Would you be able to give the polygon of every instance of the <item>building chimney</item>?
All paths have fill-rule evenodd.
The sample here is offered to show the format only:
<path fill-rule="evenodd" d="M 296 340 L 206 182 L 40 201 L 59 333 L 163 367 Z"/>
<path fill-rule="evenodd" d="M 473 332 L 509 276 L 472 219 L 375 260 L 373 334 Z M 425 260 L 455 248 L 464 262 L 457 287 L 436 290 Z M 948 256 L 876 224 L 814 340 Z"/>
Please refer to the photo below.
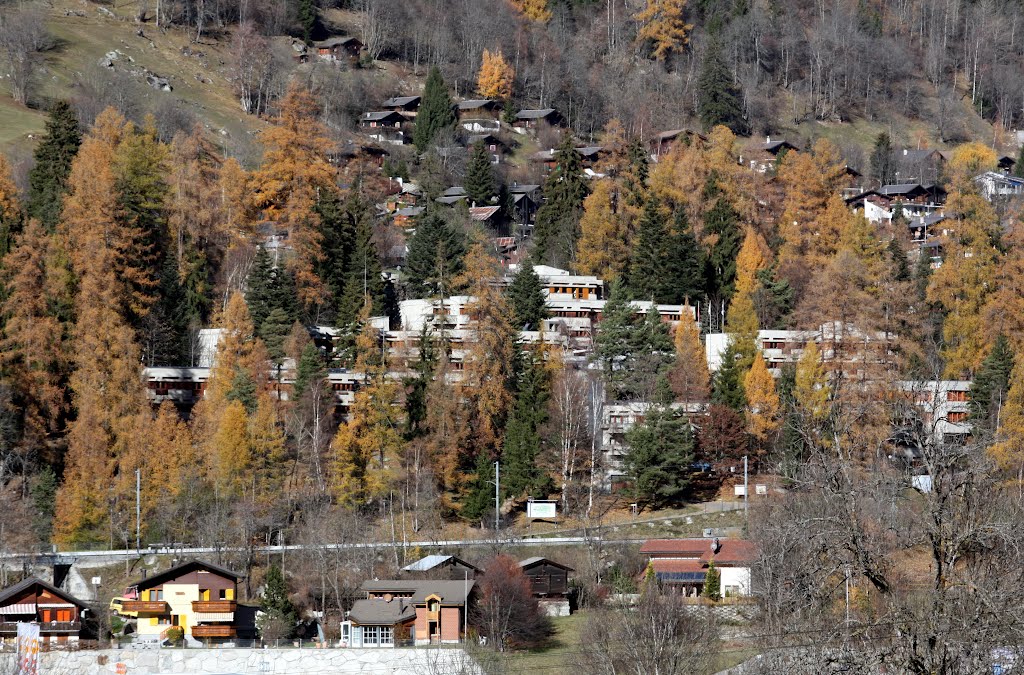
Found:
<path fill-rule="evenodd" d="M 717 537 L 712 540 L 711 545 L 711 549 L 713 554 L 717 554 L 721 548 L 720 540 Z"/>
<path fill-rule="evenodd" d="M 770 135 L 768 136 L 766 136 L 766 144 L 769 143 L 771 143 L 771 139 Z"/>

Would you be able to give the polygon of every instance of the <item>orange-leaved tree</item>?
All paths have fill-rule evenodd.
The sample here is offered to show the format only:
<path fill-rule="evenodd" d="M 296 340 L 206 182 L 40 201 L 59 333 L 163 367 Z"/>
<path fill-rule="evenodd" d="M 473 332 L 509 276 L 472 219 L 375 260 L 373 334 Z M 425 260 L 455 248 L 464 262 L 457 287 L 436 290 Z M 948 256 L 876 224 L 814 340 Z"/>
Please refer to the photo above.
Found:
<path fill-rule="evenodd" d="M 480 95 L 489 99 L 508 100 L 512 94 L 515 73 L 513 68 L 504 57 L 501 51 L 492 52 L 486 49 L 482 52 L 482 62 L 478 75 L 477 88 Z"/>
<path fill-rule="evenodd" d="M 684 17 L 686 6 L 686 0 L 647 0 L 646 7 L 633 17 L 640 25 L 637 35 L 637 42 L 642 43 L 650 42 L 653 47 L 653 56 L 662 62 L 671 54 L 681 52 L 689 42 L 689 34 L 694 26 L 685 22 Z"/>

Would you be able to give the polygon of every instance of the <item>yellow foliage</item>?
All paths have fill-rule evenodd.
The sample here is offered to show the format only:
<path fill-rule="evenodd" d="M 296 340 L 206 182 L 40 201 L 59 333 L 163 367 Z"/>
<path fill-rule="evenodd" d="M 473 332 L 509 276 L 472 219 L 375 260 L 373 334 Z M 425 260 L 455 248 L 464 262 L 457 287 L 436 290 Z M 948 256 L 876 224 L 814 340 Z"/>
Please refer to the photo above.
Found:
<path fill-rule="evenodd" d="M 754 296 L 761 283 L 757 279 L 757 272 L 765 267 L 766 263 L 759 235 L 749 226 L 737 257 L 736 276 L 736 292 L 729 306 L 726 321 L 727 331 L 733 335 L 741 355 L 748 364 L 753 355 L 759 327 L 759 322 L 754 303 Z"/>
<path fill-rule="evenodd" d="M 351 504 L 366 504 L 384 496 L 391 484 L 403 444 L 398 422 L 394 417 L 393 407 L 397 402 L 397 385 L 381 374 L 368 383 L 357 393 L 346 422 L 341 425 L 333 441 L 332 490 L 340 501 Z"/>
<path fill-rule="evenodd" d="M 552 15 L 547 6 L 547 0 L 511 0 L 512 4 L 522 15 L 531 20 L 536 22 L 545 23 L 551 19 Z"/>
<path fill-rule="evenodd" d="M 999 415 L 1000 425 L 997 435 L 999 440 L 989 448 L 989 452 L 1002 470 L 1010 473 L 1019 480 L 1024 473 L 1024 359 L 1018 358 L 1011 372 L 1006 400 Z"/>
<path fill-rule="evenodd" d="M 252 450 L 248 430 L 248 415 L 244 406 L 240 401 L 234 400 L 227 403 L 212 439 L 210 461 L 210 475 L 222 496 L 238 496 L 251 481 L 250 468 L 252 461 Z"/>
<path fill-rule="evenodd" d="M 322 283 L 316 272 L 316 266 L 323 258 L 321 247 L 320 220 L 315 208 L 322 191 L 336 191 L 335 179 L 336 173 L 326 154 L 333 146 L 326 129 L 319 119 L 319 105 L 309 91 L 293 83 L 281 103 L 280 113 L 273 125 L 261 134 L 260 141 L 264 148 L 263 164 L 251 177 L 252 197 L 255 207 L 263 210 L 264 217 L 288 228 L 289 240 L 296 253 L 293 264 L 299 298 L 305 302 L 317 302 L 321 299 Z"/>
<path fill-rule="evenodd" d="M 748 403 L 746 411 L 747 415 L 748 431 L 755 438 L 763 442 L 779 427 L 780 402 L 773 379 L 759 350 L 755 355 L 750 369 L 744 379 L 744 388 Z"/>
<path fill-rule="evenodd" d="M 507 100 L 511 98 L 515 73 L 513 68 L 504 57 L 501 51 L 491 52 L 485 49 L 482 55 L 482 61 L 478 76 L 478 91 L 481 96 L 490 99 Z"/>
<path fill-rule="evenodd" d="M 986 339 L 992 345 L 999 334 L 1005 335 L 1010 341 L 1016 354 L 1024 354 L 1024 226 L 1016 222 L 1008 235 L 1001 239 L 1005 252 L 998 263 L 998 273 L 995 291 L 987 300 L 982 313 L 982 321 L 986 331 Z"/>
<path fill-rule="evenodd" d="M 580 221 L 581 234 L 578 246 L 576 267 L 580 274 L 595 275 L 609 283 L 622 276 L 629 264 L 630 250 L 627 241 L 627 224 L 615 210 L 614 199 L 614 185 L 612 180 L 604 179 L 595 182 L 592 193 L 584 200 L 584 211 Z"/>
<path fill-rule="evenodd" d="M 0 223 L 9 223 L 19 214 L 19 207 L 17 197 L 17 188 L 13 180 L 9 163 L 4 155 L 0 153 Z"/>
<path fill-rule="evenodd" d="M 961 180 L 967 180 L 980 173 L 996 169 L 999 155 L 991 148 L 978 142 L 970 142 L 958 146 L 954 149 L 948 165 L 948 170 L 954 182 Z"/>
<path fill-rule="evenodd" d="M 686 405 L 706 400 L 710 389 L 710 376 L 704 348 L 701 342 L 697 325 L 692 319 L 692 311 L 690 305 L 686 303 L 681 314 L 681 320 L 675 331 L 674 342 L 676 357 L 675 365 L 669 374 L 669 381 L 676 396 Z"/>
<path fill-rule="evenodd" d="M 837 149 L 825 138 L 816 143 L 812 152 L 792 152 L 787 154 L 777 175 L 784 191 L 784 209 L 778 229 L 784 240 L 780 253 L 780 263 L 784 268 L 805 267 L 811 272 L 821 268 L 838 247 L 839 238 L 849 219 L 849 212 L 842 203 L 836 204 L 836 194 L 841 186 L 845 165 Z"/>
<path fill-rule="evenodd" d="M 829 372 L 822 360 L 820 351 L 815 341 L 811 340 L 807 343 L 797 364 L 795 376 L 794 396 L 797 404 L 802 413 L 812 421 L 819 422 L 828 415 L 830 390 L 829 383 Z"/>
<path fill-rule="evenodd" d="M 736 277 L 735 286 L 737 294 L 751 294 L 756 290 L 759 284 L 757 277 L 758 272 L 765 268 L 767 263 L 765 253 L 767 246 L 763 244 L 760 237 L 753 228 L 747 226 L 744 240 L 737 255 L 736 264 Z"/>
<path fill-rule="evenodd" d="M 268 392 L 261 392 L 258 397 L 256 409 L 250 418 L 248 431 L 250 441 L 251 463 L 251 471 L 257 498 L 266 503 L 270 503 L 279 500 L 286 470 L 285 462 L 287 458 L 286 439 L 276 412 L 277 404 Z"/>
<path fill-rule="evenodd" d="M 646 7 L 633 17 L 641 25 L 637 35 L 637 42 L 653 42 L 653 54 L 656 59 L 663 61 L 671 54 L 681 52 L 689 40 L 689 33 L 693 28 L 692 24 L 687 24 L 683 18 L 686 6 L 686 0 L 647 0 Z"/>

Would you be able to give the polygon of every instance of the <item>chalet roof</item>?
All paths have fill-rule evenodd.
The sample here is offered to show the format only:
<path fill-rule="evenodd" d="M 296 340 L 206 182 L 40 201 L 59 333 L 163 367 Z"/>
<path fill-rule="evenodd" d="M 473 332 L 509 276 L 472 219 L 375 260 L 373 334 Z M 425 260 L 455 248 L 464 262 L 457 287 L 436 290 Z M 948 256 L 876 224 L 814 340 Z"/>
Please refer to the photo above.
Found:
<path fill-rule="evenodd" d="M 524 109 L 516 113 L 515 119 L 520 120 L 543 119 L 557 112 L 555 109 L 547 108 L 549 109 Z"/>
<path fill-rule="evenodd" d="M 461 101 L 457 104 L 458 110 L 474 110 L 483 108 L 494 105 L 495 101 L 491 99 L 474 99 Z"/>
<path fill-rule="evenodd" d="M 672 140 L 682 135 L 696 136 L 703 139 L 706 138 L 701 134 L 688 128 L 683 128 L 677 129 L 663 131 L 655 135 L 652 140 L 659 141 L 663 141 Z"/>
<path fill-rule="evenodd" d="M 486 144 L 491 143 L 505 146 L 503 141 L 492 134 L 477 134 L 475 135 L 470 135 L 467 140 L 467 144 L 471 146 L 479 142 L 483 142 Z"/>
<path fill-rule="evenodd" d="M 191 560 L 157 573 L 147 578 L 138 580 L 131 585 L 141 590 L 157 586 L 167 581 L 195 570 L 204 570 L 232 580 L 236 582 L 245 576 L 220 566 L 197 560 Z"/>
<path fill-rule="evenodd" d="M 784 149 L 788 151 L 797 151 L 800 149 L 793 144 L 783 139 L 775 140 L 768 138 L 765 143 L 761 143 L 755 146 L 756 149 L 771 154 L 776 155 Z"/>
<path fill-rule="evenodd" d="M 1017 162 L 1016 158 L 1009 155 L 1003 154 L 998 158 L 997 163 L 999 167 L 1008 169 L 1014 167 Z"/>
<path fill-rule="evenodd" d="M 87 608 L 87 605 L 73 596 L 42 580 L 36 577 L 30 577 L 1 591 L 0 592 L 0 608 L 4 607 L 7 602 L 20 596 L 28 590 L 37 585 L 69 603 L 73 604 L 82 609 Z"/>
<path fill-rule="evenodd" d="M 475 206 L 469 208 L 469 213 L 471 220 L 479 222 L 486 222 L 501 210 L 501 206 Z"/>
<path fill-rule="evenodd" d="M 687 558 L 707 562 L 713 559 L 718 563 L 746 563 L 753 559 L 756 551 L 755 544 L 749 541 L 737 539 L 717 539 L 721 549 L 714 553 L 711 546 L 715 540 L 707 538 L 691 538 L 689 539 L 654 539 L 646 541 L 641 547 L 640 552 L 654 559 L 661 558 Z"/>
<path fill-rule="evenodd" d="M 365 592 L 380 593 L 392 592 L 397 593 L 412 593 L 411 601 L 417 604 L 425 602 L 427 597 L 431 595 L 437 595 L 441 598 L 441 602 L 446 605 L 463 605 L 475 586 L 475 580 L 369 580 L 363 582 L 360 588 Z"/>
<path fill-rule="evenodd" d="M 432 554 L 406 566 L 401 570 L 408 572 L 424 572 L 432 570 L 439 566 L 449 563 L 453 563 L 467 567 L 480 573 L 481 569 L 472 564 L 453 555 Z"/>
<path fill-rule="evenodd" d="M 405 118 L 395 111 L 373 111 L 373 112 L 365 112 L 362 118 L 365 121 L 380 121 L 391 118 L 396 118 L 404 120 Z"/>
<path fill-rule="evenodd" d="M 414 207 L 407 207 L 397 210 L 395 213 L 396 216 L 410 217 L 416 217 L 420 215 L 425 211 L 424 207 L 412 206 Z"/>
<path fill-rule="evenodd" d="M 420 96 L 403 96 L 399 97 L 393 97 L 384 101 L 383 106 L 386 107 L 406 107 L 414 104 L 418 105 L 421 98 Z"/>
<path fill-rule="evenodd" d="M 538 190 L 542 187 L 539 185 L 530 184 L 524 185 L 514 184 L 508 187 L 508 191 L 512 194 L 527 194 Z"/>
<path fill-rule="evenodd" d="M 902 160 L 911 162 L 924 161 L 928 161 L 934 159 L 945 159 L 940 151 L 933 149 L 908 149 L 904 148 L 901 152 L 897 154 L 897 158 Z"/>
<path fill-rule="evenodd" d="M 886 196 L 903 195 L 925 190 L 922 185 L 914 183 L 905 183 L 907 184 L 882 185 L 878 190 L 878 194 Z"/>
<path fill-rule="evenodd" d="M 464 194 L 460 195 L 443 195 L 435 199 L 435 201 L 446 205 L 451 205 L 467 199 L 467 195 Z"/>
<path fill-rule="evenodd" d="M 360 599 L 355 602 L 349 614 L 349 618 L 358 625 L 394 625 L 416 618 L 416 611 L 415 604 L 406 598 L 396 598 L 389 601 L 382 599 Z"/>
<path fill-rule="evenodd" d="M 453 186 L 444 190 L 440 195 L 446 197 L 459 196 L 466 196 L 467 194 L 466 190 L 460 186 Z"/>
<path fill-rule="evenodd" d="M 353 43 L 361 45 L 362 44 L 357 38 L 350 36 L 346 36 L 342 37 L 335 37 L 313 43 L 314 47 L 318 48 L 325 48 L 329 49 Z"/>
<path fill-rule="evenodd" d="M 914 229 L 922 227 L 929 227 L 939 223 L 947 219 L 946 214 L 932 213 L 924 216 L 912 218 L 908 222 L 908 228 Z"/>
<path fill-rule="evenodd" d="M 569 571 L 575 571 L 573 568 L 558 562 L 542 557 L 536 556 L 525 559 L 519 562 L 519 566 L 524 569 L 534 566 L 538 564 L 544 563 Z"/>
<path fill-rule="evenodd" d="M 703 573 L 706 569 L 705 563 L 700 560 L 682 559 L 656 559 L 651 561 L 651 565 L 655 573 L 672 573 L 676 574 L 685 573 Z"/>
<path fill-rule="evenodd" d="M 583 158 L 590 159 L 595 157 L 604 150 L 603 146 L 587 146 L 583 147 L 577 147 L 576 150 Z"/>

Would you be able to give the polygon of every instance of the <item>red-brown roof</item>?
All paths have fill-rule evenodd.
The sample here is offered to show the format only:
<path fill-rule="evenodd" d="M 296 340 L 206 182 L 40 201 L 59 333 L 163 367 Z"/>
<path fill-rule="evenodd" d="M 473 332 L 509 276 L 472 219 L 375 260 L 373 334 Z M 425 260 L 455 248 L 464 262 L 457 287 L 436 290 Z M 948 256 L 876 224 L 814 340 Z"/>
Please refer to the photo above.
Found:
<path fill-rule="evenodd" d="M 752 561 L 756 554 L 756 548 L 753 542 L 735 539 L 717 539 L 721 547 L 717 552 L 713 552 L 712 545 L 715 540 L 708 538 L 690 539 L 654 539 L 646 541 L 640 549 L 641 553 L 649 556 L 652 560 L 665 559 L 689 559 L 698 560 L 705 563 L 714 558 L 716 564 L 746 562 Z"/>
<path fill-rule="evenodd" d="M 679 560 L 658 559 L 650 561 L 655 573 L 678 573 L 701 572 L 706 570 L 704 563 L 698 560 Z"/>

